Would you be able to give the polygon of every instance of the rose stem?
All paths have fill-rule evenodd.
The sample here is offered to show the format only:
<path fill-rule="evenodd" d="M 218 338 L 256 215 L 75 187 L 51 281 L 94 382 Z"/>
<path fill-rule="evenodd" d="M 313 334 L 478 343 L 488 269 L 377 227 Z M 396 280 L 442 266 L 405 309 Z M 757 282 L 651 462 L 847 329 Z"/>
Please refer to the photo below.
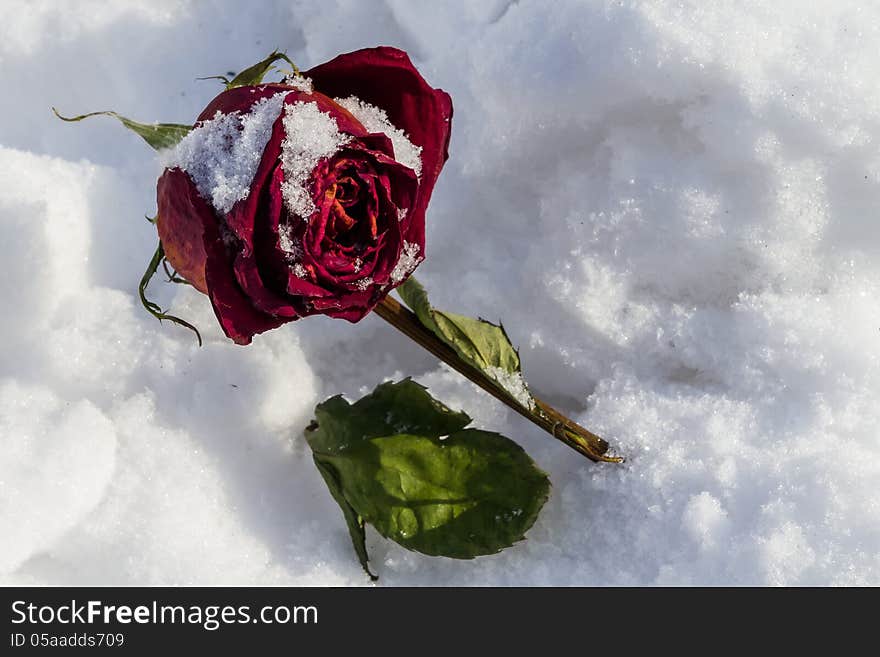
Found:
<path fill-rule="evenodd" d="M 565 416 L 538 398 L 533 398 L 536 409 L 534 412 L 523 407 L 503 392 L 495 383 L 479 370 L 462 359 L 455 351 L 421 323 L 415 315 L 391 297 L 386 297 L 375 307 L 375 312 L 383 319 L 435 356 L 500 401 L 556 438 L 592 461 L 621 462 L 623 458 L 605 456 L 609 443 Z"/>

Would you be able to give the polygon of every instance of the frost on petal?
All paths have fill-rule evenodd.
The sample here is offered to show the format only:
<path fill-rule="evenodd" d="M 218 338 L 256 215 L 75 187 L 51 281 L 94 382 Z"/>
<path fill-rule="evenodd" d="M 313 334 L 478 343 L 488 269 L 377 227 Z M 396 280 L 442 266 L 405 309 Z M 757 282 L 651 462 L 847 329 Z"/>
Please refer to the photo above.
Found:
<path fill-rule="evenodd" d="M 405 240 L 400 257 L 390 275 L 390 279 L 393 284 L 397 284 L 401 282 L 412 273 L 421 261 L 420 248 L 418 244 L 407 242 Z"/>
<path fill-rule="evenodd" d="M 371 277 L 365 277 L 358 280 L 354 283 L 354 287 L 360 291 L 364 291 L 368 289 L 374 282 Z"/>
<path fill-rule="evenodd" d="M 350 137 L 340 132 L 334 118 L 329 113 L 321 112 L 316 102 L 296 102 L 286 106 L 283 121 L 285 136 L 282 146 L 281 160 L 284 173 L 284 181 L 281 188 L 285 204 L 289 212 L 304 219 L 310 217 L 316 209 L 308 184 L 309 177 L 321 159 L 329 157 L 336 153 L 340 147 L 349 141 Z"/>
<path fill-rule="evenodd" d="M 187 172 L 193 180 L 200 195 L 211 204 L 218 213 L 227 214 L 236 202 L 247 197 L 264 150 L 270 138 L 273 125 L 280 114 L 286 91 L 258 100 L 245 115 L 238 112 L 223 114 L 218 111 L 213 118 L 201 123 L 173 148 L 163 154 L 162 163 L 166 168 L 179 168 Z"/>
<path fill-rule="evenodd" d="M 283 83 L 286 85 L 291 86 L 298 91 L 309 94 L 313 93 L 313 85 L 311 79 L 300 75 L 291 75 L 284 78 Z"/>
<path fill-rule="evenodd" d="M 335 102 L 347 110 L 371 133 L 383 133 L 391 140 L 395 155 L 395 159 L 401 164 L 411 169 L 420 177 L 422 172 L 421 147 L 414 145 L 405 132 L 391 123 L 385 111 L 354 96 L 344 98 L 334 98 Z"/>
<path fill-rule="evenodd" d="M 289 225 L 280 226 L 278 231 L 279 241 L 279 245 L 290 261 L 298 261 L 303 255 L 302 243 L 294 234 L 293 228 Z"/>

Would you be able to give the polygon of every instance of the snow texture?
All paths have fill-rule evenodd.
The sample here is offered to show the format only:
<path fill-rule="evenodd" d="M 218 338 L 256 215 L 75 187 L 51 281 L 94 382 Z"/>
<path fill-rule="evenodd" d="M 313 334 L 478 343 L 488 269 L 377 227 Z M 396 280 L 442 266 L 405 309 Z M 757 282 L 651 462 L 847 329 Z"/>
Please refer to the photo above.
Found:
<path fill-rule="evenodd" d="M 289 75 L 283 79 L 284 84 L 294 87 L 295 89 L 304 93 L 310 94 L 314 91 L 312 79 L 300 75 Z"/>
<path fill-rule="evenodd" d="M 317 474 L 301 433 L 316 403 L 340 391 L 354 400 L 388 377 L 414 376 L 449 406 L 466 410 L 480 427 L 509 435 L 523 445 L 554 482 L 551 497 L 527 540 L 498 555 L 465 562 L 419 556 L 367 533 L 379 585 L 546 584 L 880 584 L 880 71 L 880 4 L 851 1 L 678 0 L 433 2 L 336 0 L 306 1 L 81 0 L 75 3 L 5 0 L 0 5 L 0 77 L 12 94 L 0 108 L 0 222 L 5 250 L 0 302 L 9 312 L 0 329 L 0 574 L 4 583 L 101 584 L 368 584 L 353 553 L 341 514 Z M 279 45 L 304 70 L 343 52 L 381 43 L 405 48 L 431 84 L 448 90 L 456 103 L 451 156 L 435 190 L 427 218 L 428 254 L 419 274 L 440 309 L 504 320 L 532 391 L 610 441 L 625 465 L 592 465 L 433 360 L 372 315 L 356 325 L 315 316 L 259 336 L 245 349 L 223 338 L 206 298 L 186 286 L 151 284 L 151 297 L 200 326 L 206 345 L 199 350 L 190 332 L 151 318 L 136 301 L 135 288 L 155 245 L 155 229 L 142 218 L 153 211 L 159 165 L 147 145 L 108 118 L 63 124 L 47 108 L 72 113 L 111 108 L 140 121 L 190 122 L 221 88 L 193 78 L 242 69 Z"/>
<path fill-rule="evenodd" d="M 525 408 L 532 410 L 534 406 L 534 402 L 523 377 L 520 372 L 510 372 L 500 367 L 490 366 L 486 370 L 493 379 L 517 402 Z"/>
<path fill-rule="evenodd" d="M 420 248 L 418 244 L 408 242 L 404 241 L 398 261 L 389 276 L 392 283 L 396 284 L 401 282 L 414 271 L 423 258 L 420 255 Z"/>
<path fill-rule="evenodd" d="M 282 195 L 288 211 L 304 219 L 308 219 L 316 210 L 308 182 L 312 172 L 321 160 L 332 156 L 351 138 L 340 132 L 336 121 L 329 113 L 321 112 L 316 102 L 295 102 L 285 106 L 283 122 L 285 138 L 282 144 L 281 162 L 284 175 L 284 181 L 281 186 Z"/>
<path fill-rule="evenodd" d="M 347 110 L 371 133 L 383 133 L 391 140 L 396 161 L 413 170 L 417 176 L 421 175 L 422 167 L 421 154 L 422 148 L 414 145 L 403 130 L 393 125 L 385 111 L 361 100 L 355 96 L 344 98 L 334 98 L 336 102 Z"/>
<path fill-rule="evenodd" d="M 210 202 L 216 210 L 222 214 L 229 212 L 236 202 L 247 197 L 266 145 L 270 139 L 274 123 L 280 115 L 286 91 L 258 100 L 245 115 L 237 112 L 224 115 L 218 111 L 212 119 L 200 123 L 172 149 L 162 153 L 161 159 L 164 167 L 178 167 L 187 172 L 193 180 L 201 196 Z"/>

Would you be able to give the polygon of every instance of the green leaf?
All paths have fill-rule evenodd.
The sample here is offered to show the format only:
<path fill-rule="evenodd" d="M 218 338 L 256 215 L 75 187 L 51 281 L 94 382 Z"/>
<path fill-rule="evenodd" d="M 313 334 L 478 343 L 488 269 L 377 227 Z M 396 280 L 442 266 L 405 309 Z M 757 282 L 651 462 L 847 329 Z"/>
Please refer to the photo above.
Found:
<path fill-rule="evenodd" d="M 272 65 L 277 61 L 282 60 L 286 62 L 292 67 L 294 74 L 298 74 L 298 70 L 294 63 L 283 53 L 278 51 L 274 51 L 261 61 L 246 69 L 237 74 L 231 81 L 227 83 L 227 89 L 237 88 L 236 87 L 257 85 L 261 83 L 264 77 L 273 67 Z"/>
<path fill-rule="evenodd" d="M 230 88 L 230 80 L 226 76 L 220 75 L 216 75 L 212 76 L 199 77 L 195 79 L 201 81 L 212 80 L 219 80 L 223 82 L 227 90 Z"/>
<path fill-rule="evenodd" d="M 202 347 L 202 338 L 197 328 L 188 322 L 178 317 L 165 313 L 158 304 L 147 299 L 146 296 L 146 289 L 150 281 L 157 271 L 160 264 L 164 259 L 164 249 L 160 241 L 156 250 L 140 282 L 138 290 L 140 300 L 145 309 L 160 321 L 166 320 L 184 327 L 194 332 L 197 338 L 199 346 Z"/>
<path fill-rule="evenodd" d="M 73 117 L 62 116 L 53 106 L 52 110 L 59 119 L 69 122 L 77 122 L 89 117 L 103 115 L 110 116 L 117 119 L 126 127 L 139 135 L 153 148 L 157 150 L 173 147 L 193 129 L 188 125 L 165 123 L 143 124 L 124 117 L 112 111 L 93 112 Z"/>
<path fill-rule="evenodd" d="M 336 456 L 315 456 L 336 469 L 346 500 L 366 522 L 373 525 L 380 534 L 409 549 L 429 555 L 465 559 L 496 553 L 522 539 L 535 520 L 549 493 L 549 481 L 520 447 L 500 434 L 466 428 L 445 438 L 401 434 L 368 439 Z"/>
<path fill-rule="evenodd" d="M 435 309 L 430 304 L 424 287 L 413 277 L 409 277 L 397 290 L 404 302 L 414 312 L 421 323 L 457 352 L 461 358 L 485 374 L 511 399 L 528 410 L 532 410 L 534 402 L 521 376 L 521 365 L 518 353 L 511 343 L 503 327 L 481 319 L 476 319 Z"/>
<path fill-rule="evenodd" d="M 472 420 L 466 413 L 453 411 L 432 397 L 423 386 L 408 378 L 398 383 L 388 382 L 379 385 L 372 393 L 353 404 L 349 404 L 341 395 L 333 396 L 315 408 L 316 428 L 308 433 L 309 444 L 316 453 L 336 454 L 364 439 L 403 433 L 432 436 L 436 437 L 450 434 L 465 427 Z"/>
<path fill-rule="evenodd" d="M 338 395 L 317 406 L 316 419 L 305 432 L 316 463 L 333 496 L 342 509 L 360 562 L 367 569 L 362 525 L 371 523 L 381 535 L 409 549 L 429 555 L 465 559 L 496 553 L 524 538 L 549 495 L 549 480 L 519 445 L 500 434 L 463 427 L 471 421 L 464 413 L 455 413 L 432 398 L 424 387 L 408 379 L 401 382 L 381 384 L 374 392 L 351 406 Z"/>
<path fill-rule="evenodd" d="M 365 541 L 365 528 L 363 519 L 346 500 L 339 480 L 335 470 L 330 464 L 323 463 L 319 458 L 315 457 L 314 462 L 328 487 L 332 496 L 342 510 L 356 554 L 363 569 L 373 581 L 378 580 L 377 576 L 370 571 L 368 563 L 368 556 Z"/>

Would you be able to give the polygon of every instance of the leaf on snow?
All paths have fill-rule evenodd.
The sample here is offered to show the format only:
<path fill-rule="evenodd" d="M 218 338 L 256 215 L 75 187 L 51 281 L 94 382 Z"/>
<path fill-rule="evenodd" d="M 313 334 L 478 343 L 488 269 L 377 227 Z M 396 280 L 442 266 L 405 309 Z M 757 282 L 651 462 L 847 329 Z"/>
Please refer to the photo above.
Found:
<path fill-rule="evenodd" d="M 431 555 L 465 559 L 496 553 L 525 537 L 549 494 L 549 480 L 519 445 L 499 434 L 465 427 L 471 420 L 464 413 L 455 413 L 432 398 L 425 388 L 408 379 L 397 383 L 385 383 L 353 405 L 337 395 L 316 407 L 316 420 L 306 432 L 315 462 L 344 514 L 360 563 L 367 569 L 362 525 L 371 524 L 381 534 L 408 549 Z"/>

